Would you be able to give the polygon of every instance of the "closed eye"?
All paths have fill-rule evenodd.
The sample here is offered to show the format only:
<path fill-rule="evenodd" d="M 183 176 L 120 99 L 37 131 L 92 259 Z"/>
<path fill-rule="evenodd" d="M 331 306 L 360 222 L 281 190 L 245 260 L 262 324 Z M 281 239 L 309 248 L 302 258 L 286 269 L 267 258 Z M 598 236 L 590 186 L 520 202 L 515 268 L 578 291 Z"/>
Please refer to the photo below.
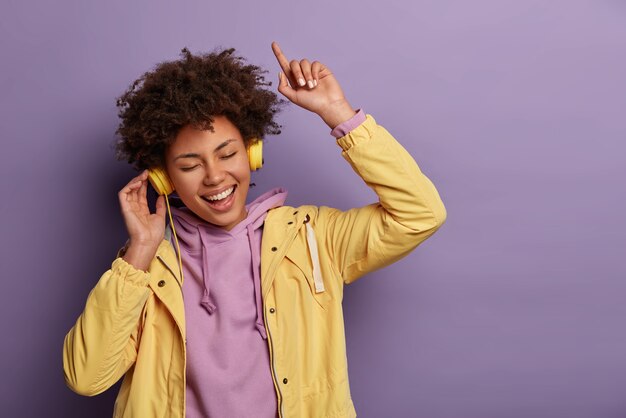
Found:
<path fill-rule="evenodd" d="M 224 159 L 228 159 L 234 156 L 237 152 L 236 151 L 232 153 L 223 157 L 220 158 Z"/>
<path fill-rule="evenodd" d="M 193 170 L 194 168 L 198 166 L 199 165 L 194 165 L 196 166 L 188 167 L 182 167 L 181 170 L 186 172 L 189 171 Z"/>

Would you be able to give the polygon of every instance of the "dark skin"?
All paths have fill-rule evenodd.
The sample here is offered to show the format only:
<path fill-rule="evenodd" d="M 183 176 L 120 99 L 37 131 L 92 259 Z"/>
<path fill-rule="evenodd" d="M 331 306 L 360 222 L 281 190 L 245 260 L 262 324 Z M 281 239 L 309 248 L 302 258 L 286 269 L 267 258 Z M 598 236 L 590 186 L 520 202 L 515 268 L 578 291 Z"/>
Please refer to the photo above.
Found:
<path fill-rule="evenodd" d="M 271 47 L 280 67 L 278 91 L 293 103 L 316 114 L 332 129 L 356 114 L 345 97 L 340 85 L 328 67 L 318 61 L 311 62 L 306 58 L 299 60 L 288 60 L 276 42 L 272 42 Z M 118 193 L 121 210 L 129 237 L 129 245 L 123 259 L 138 269 L 146 271 L 155 255 L 158 247 L 164 238 L 166 209 L 164 196 L 158 196 L 156 204 L 156 213 L 150 213 L 147 201 L 147 169 L 133 179 Z"/>
<path fill-rule="evenodd" d="M 282 70 L 279 74 L 279 84 L 278 91 L 293 103 L 320 116 L 325 123 L 332 129 L 341 123 L 349 119 L 356 114 L 345 97 L 342 89 L 331 71 L 323 64 L 317 61 L 311 62 L 307 59 L 289 61 L 285 56 L 277 43 L 273 41 L 272 49 Z"/>

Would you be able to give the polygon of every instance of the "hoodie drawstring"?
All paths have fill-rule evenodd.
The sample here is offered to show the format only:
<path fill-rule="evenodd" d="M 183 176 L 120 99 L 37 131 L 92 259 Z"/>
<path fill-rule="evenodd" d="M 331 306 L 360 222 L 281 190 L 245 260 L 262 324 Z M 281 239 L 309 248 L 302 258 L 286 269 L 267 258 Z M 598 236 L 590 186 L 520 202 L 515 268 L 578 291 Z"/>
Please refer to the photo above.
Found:
<path fill-rule="evenodd" d="M 249 224 L 246 228 L 251 251 L 254 289 L 257 315 L 256 317 L 255 326 L 263 339 L 267 339 L 267 336 L 263 321 L 262 304 L 261 291 L 260 286 L 259 259 L 258 246 L 255 239 L 253 224 Z M 202 234 L 199 234 L 202 247 L 202 264 L 203 272 L 204 292 L 200 304 L 206 309 L 209 314 L 213 314 L 217 308 L 210 300 L 209 280 L 209 272 L 210 270 L 208 262 L 207 247 L 203 239 Z"/>
<path fill-rule="evenodd" d="M 257 314 L 256 323 L 256 327 L 263 339 L 267 339 L 266 331 L 264 325 L 263 320 L 261 291 L 260 286 L 259 261 L 258 246 L 255 240 L 253 225 L 248 223 L 247 228 L 247 233 L 251 250 L 252 264 L 254 287 Z"/>
<path fill-rule="evenodd" d="M 208 259 L 206 247 L 201 234 L 199 234 L 202 246 L 202 266 L 203 272 L 204 292 L 200 304 L 206 309 L 209 314 L 213 314 L 217 307 L 209 301 L 209 279 L 208 277 L 210 269 L 208 263 Z"/>

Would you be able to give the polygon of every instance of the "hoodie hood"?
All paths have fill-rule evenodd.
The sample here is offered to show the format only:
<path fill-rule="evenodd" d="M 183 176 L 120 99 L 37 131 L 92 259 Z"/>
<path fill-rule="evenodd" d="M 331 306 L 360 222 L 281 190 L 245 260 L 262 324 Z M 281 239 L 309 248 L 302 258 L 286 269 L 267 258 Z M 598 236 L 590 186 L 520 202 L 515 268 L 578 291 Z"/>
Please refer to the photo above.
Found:
<path fill-rule="evenodd" d="M 234 240 L 247 239 L 251 256 L 251 265 L 256 307 L 256 327 L 263 338 L 267 338 L 263 322 L 262 304 L 260 282 L 260 245 L 261 231 L 257 232 L 262 226 L 269 210 L 283 205 L 287 196 L 287 191 L 282 188 L 275 188 L 263 194 L 245 206 L 248 214 L 246 218 L 229 231 L 209 223 L 195 214 L 186 207 L 177 208 L 171 207 L 172 218 L 175 230 L 181 249 L 181 258 L 187 262 L 193 262 L 189 254 L 196 254 L 201 253 L 201 269 L 204 286 L 203 296 L 199 302 L 209 314 L 213 314 L 218 308 L 212 300 L 210 293 L 211 271 L 211 262 L 216 263 L 215 255 L 211 256 L 211 247 L 217 245 L 228 245 L 228 241 Z M 240 268 L 240 266 L 233 266 L 233 268 Z"/>

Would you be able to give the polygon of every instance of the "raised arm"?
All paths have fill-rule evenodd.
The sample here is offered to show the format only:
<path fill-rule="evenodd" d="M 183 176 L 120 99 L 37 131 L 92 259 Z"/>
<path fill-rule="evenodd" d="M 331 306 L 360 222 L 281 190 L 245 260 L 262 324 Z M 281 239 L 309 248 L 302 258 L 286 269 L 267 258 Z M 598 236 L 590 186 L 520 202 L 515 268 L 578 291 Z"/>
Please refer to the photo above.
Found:
<path fill-rule="evenodd" d="M 354 170 L 379 197 L 379 202 L 360 208 L 343 211 L 326 207 L 321 207 L 316 227 L 316 238 L 324 241 L 324 247 L 340 272 L 345 284 L 350 283 L 366 273 L 397 261 L 434 233 L 444 222 L 447 215 L 446 210 L 434 185 L 421 171 L 416 162 L 385 128 L 377 124 L 372 115 L 366 115 L 365 120 L 336 140 L 342 149 L 342 155 L 351 165 Z M 346 99 L 338 82 L 328 67 L 317 61 L 311 62 L 306 59 L 289 61 L 276 42 L 272 42 L 272 49 L 282 70 L 279 74 L 280 81 L 278 90 L 293 103 L 320 116 L 335 134 L 345 124 L 352 125 L 357 115 Z"/>
<path fill-rule="evenodd" d="M 318 231 L 325 231 L 324 240 L 331 256 L 345 283 L 349 284 L 364 274 L 392 263 L 405 256 L 418 245 L 432 235 L 445 221 L 447 214 L 445 207 L 433 183 L 423 174 L 415 161 L 399 142 L 382 126 L 377 124 L 374 118 L 368 114 L 366 120 L 337 141 L 342 150 L 342 155 L 353 169 L 378 196 L 379 202 L 345 211 L 326 207 L 320 208 Z"/>

